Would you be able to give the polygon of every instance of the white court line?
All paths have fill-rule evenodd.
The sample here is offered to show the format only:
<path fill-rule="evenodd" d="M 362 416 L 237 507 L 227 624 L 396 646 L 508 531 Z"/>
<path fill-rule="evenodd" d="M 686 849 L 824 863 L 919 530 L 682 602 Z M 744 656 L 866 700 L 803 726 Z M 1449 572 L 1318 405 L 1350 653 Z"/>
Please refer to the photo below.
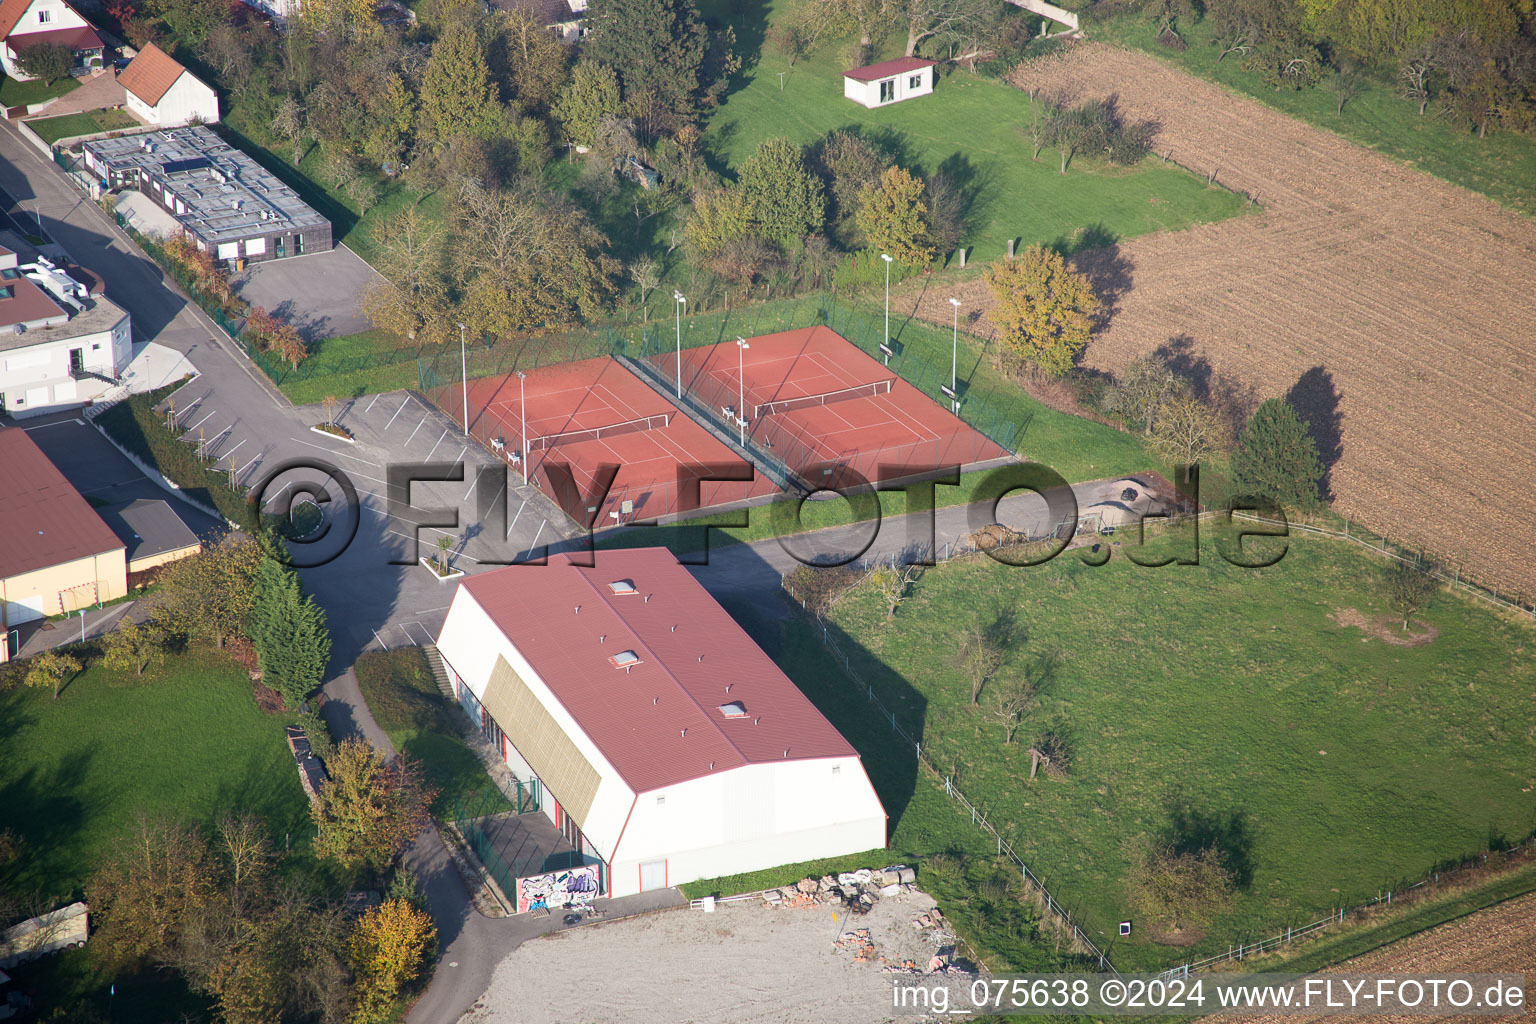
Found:
<path fill-rule="evenodd" d="M 504 542 L 510 538 L 510 534 L 515 526 L 518 519 L 528 503 L 529 499 L 525 498 L 520 506 L 511 523 L 508 527 L 504 538 Z"/>
<path fill-rule="evenodd" d="M 196 423 L 191 426 L 186 428 L 182 433 L 188 433 L 192 430 L 195 429 L 210 418 L 217 412 L 213 410 Z"/>
<path fill-rule="evenodd" d="M 408 394 L 404 403 L 390 419 L 387 423 L 384 429 L 386 432 L 401 412 L 403 412 L 410 401 L 410 397 Z"/>
<path fill-rule="evenodd" d="M 414 428 L 404 444 L 409 445 L 412 440 L 430 414 L 426 414 L 415 429 Z"/>
<path fill-rule="evenodd" d="M 441 442 L 446 436 L 449 431 L 445 429 L 429 453 L 425 460 L 426 461 L 430 461 L 432 456 Z"/>

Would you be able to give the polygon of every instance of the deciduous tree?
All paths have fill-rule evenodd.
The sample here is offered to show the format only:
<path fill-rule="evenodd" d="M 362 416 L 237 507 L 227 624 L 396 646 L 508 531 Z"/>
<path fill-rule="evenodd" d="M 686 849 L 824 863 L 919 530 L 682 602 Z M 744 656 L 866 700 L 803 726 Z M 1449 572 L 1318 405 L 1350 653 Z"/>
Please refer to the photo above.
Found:
<path fill-rule="evenodd" d="M 1409 562 L 1395 562 L 1386 572 L 1386 594 L 1389 605 L 1402 621 L 1402 631 L 1407 630 L 1412 616 L 1428 604 L 1438 589 L 1438 581 Z"/>
<path fill-rule="evenodd" d="M 73 54 L 69 48 L 56 43 L 35 43 L 20 50 L 16 58 L 16 65 L 22 73 L 33 78 L 41 79 L 48 85 L 69 75 L 73 64 Z"/>
<path fill-rule="evenodd" d="M 336 861 L 346 869 L 378 872 L 388 866 L 425 826 L 431 794 L 423 790 L 418 766 L 401 755 L 387 765 L 376 748 L 362 740 L 347 740 L 339 744 L 327 766 L 331 778 L 310 810 L 319 831 L 313 846 L 319 855 Z"/>
<path fill-rule="evenodd" d="M 350 1020 L 358 1024 L 381 1024 L 393 1018 L 394 1005 L 405 985 L 420 977 L 434 954 L 436 943 L 436 929 L 430 917 L 405 899 L 391 898 L 359 917 L 347 941 L 348 957 L 353 969 L 354 1012 Z"/>
<path fill-rule="evenodd" d="M 887 608 L 887 620 L 893 618 L 900 605 L 909 596 L 912 589 L 923 573 L 923 566 L 916 564 L 881 566 L 871 571 L 869 577 Z"/>
<path fill-rule="evenodd" d="M 294 166 L 298 165 L 302 156 L 302 144 L 306 130 L 304 108 L 292 95 L 284 97 L 270 123 L 271 129 L 288 140 L 292 146 Z"/>
<path fill-rule="evenodd" d="M 1180 852 L 1167 845 L 1155 845 L 1134 851 L 1128 882 L 1133 906 L 1147 917 L 1173 932 L 1203 928 L 1230 904 L 1234 887 L 1232 878 L 1215 848 L 1194 852 Z"/>
<path fill-rule="evenodd" d="M 23 682 L 29 687 L 45 689 L 51 688 L 53 692 L 53 699 L 57 700 L 64 682 L 72 678 L 82 670 L 83 666 L 79 659 L 68 653 L 55 650 L 47 650 L 31 658 Z"/>
<path fill-rule="evenodd" d="M 924 183 L 903 168 L 891 167 L 884 171 L 878 182 L 867 186 L 859 192 L 856 222 L 868 248 L 885 252 L 906 266 L 921 266 L 931 261 L 935 254 L 931 241 L 928 237 L 926 219 L 928 208 L 924 200 Z"/>
<path fill-rule="evenodd" d="M 1089 340 L 1093 316 L 1099 305 L 1086 278 L 1069 270 L 1058 253 L 1033 244 L 1015 259 L 992 264 L 987 279 L 995 303 L 987 315 L 999 329 L 999 355 L 1006 370 L 1028 366 L 1049 377 L 1058 377 L 1066 373 Z"/>
<path fill-rule="evenodd" d="M 130 838 L 114 846 L 86 887 L 96 933 L 91 940 L 106 963 L 123 966 L 163 962 L 173 957 L 189 919 L 217 899 L 219 871 L 205 836 L 197 829 L 171 820 L 140 817 Z"/>
<path fill-rule="evenodd" d="M 102 663 L 109 669 L 119 672 L 133 671 L 136 676 L 142 676 L 144 669 L 152 662 L 163 662 L 168 647 L 163 633 L 152 621 L 142 624 L 125 619 L 116 629 L 104 635 L 100 642 L 102 650 Z"/>
<path fill-rule="evenodd" d="M 252 607 L 256 574 L 263 555 L 261 545 L 244 540 L 227 540 L 208 545 L 201 553 L 172 562 L 164 567 L 157 581 L 157 588 L 149 602 L 149 619 L 168 636 L 190 641 L 210 641 L 220 647 L 243 631 Z"/>
<path fill-rule="evenodd" d="M 1185 388 L 1162 403 L 1149 436 L 1153 448 L 1163 459 L 1176 464 L 1197 464 L 1224 449 L 1229 441 L 1220 414 Z"/>

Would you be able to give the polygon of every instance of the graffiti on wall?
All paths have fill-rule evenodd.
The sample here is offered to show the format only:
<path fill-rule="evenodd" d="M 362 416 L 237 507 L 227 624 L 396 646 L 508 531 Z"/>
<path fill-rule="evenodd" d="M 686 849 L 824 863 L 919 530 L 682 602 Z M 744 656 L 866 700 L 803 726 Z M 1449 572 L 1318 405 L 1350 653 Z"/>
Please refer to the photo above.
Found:
<path fill-rule="evenodd" d="M 586 865 L 570 869 L 518 879 L 516 897 L 518 914 L 538 909 L 554 909 L 590 903 L 598 893 L 599 885 L 596 865 Z"/>

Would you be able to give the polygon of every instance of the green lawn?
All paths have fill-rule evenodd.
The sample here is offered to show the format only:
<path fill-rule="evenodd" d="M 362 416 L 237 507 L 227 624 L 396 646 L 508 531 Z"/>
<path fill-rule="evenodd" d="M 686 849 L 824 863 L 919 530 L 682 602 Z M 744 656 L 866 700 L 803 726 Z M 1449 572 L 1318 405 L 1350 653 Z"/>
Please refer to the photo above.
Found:
<path fill-rule="evenodd" d="M 1536 678 L 1530 629 L 1444 593 L 1422 617 L 1441 632 L 1427 647 L 1392 646 L 1329 620 L 1336 608 L 1382 615 L 1382 563 L 1351 546 L 1319 539 L 1294 539 L 1280 563 L 1262 571 L 1235 568 L 1216 556 L 1208 531 L 1201 566 L 1140 568 L 1118 556 L 1096 570 L 1072 553 L 1042 567 L 1013 569 L 979 557 L 931 569 L 892 621 L 871 592 L 855 592 L 832 616 L 857 666 L 939 761 L 958 760 L 962 787 L 1013 838 L 1018 851 L 1096 940 L 1109 941 L 1116 921 L 1130 917 L 1125 887 L 1128 845 L 1176 832 L 1175 811 L 1187 808 L 1184 836 L 1209 829 L 1250 873 L 1232 908 L 1193 951 L 1205 953 L 1310 920 L 1482 848 L 1495 837 L 1522 838 L 1531 831 L 1532 744 L 1528 698 Z M 1059 719 L 1074 742 L 1076 763 L 1068 779 L 1027 781 L 1029 760 L 1021 745 L 1005 746 L 995 720 L 969 707 L 969 686 L 953 655 L 963 628 L 988 616 L 994 603 L 1014 609 L 1019 636 L 1003 678 L 1036 652 L 1056 652 L 1063 661 L 1026 732 Z M 1143 931 L 1111 951 L 1118 967 L 1164 966 L 1188 953 L 1150 944 Z"/>
<path fill-rule="evenodd" d="M 360 656 L 354 667 L 364 699 L 374 717 L 399 752 L 421 763 L 427 783 L 438 792 L 432 811 L 437 816 L 451 815 L 455 802 L 473 797 L 485 799 L 505 810 L 513 809 L 492 783 L 478 757 L 465 744 L 459 722 L 465 714 L 439 692 L 421 648 L 404 648 L 386 652 L 371 652 Z"/>
<path fill-rule="evenodd" d="M 1483 193 L 1509 208 L 1530 214 L 1536 211 L 1536 139 L 1506 132 L 1495 132 L 1484 140 L 1447 122 L 1434 102 L 1421 118 L 1416 105 L 1398 96 L 1394 82 L 1382 78 L 1369 81 L 1360 95 L 1348 101 L 1341 114 L 1336 113 L 1337 95 L 1325 83 L 1313 89 L 1276 91 L 1266 86 L 1257 74 L 1242 71 L 1238 57 L 1230 56 L 1218 64 L 1219 49 L 1211 45 L 1212 30 L 1206 21 L 1182 29 L 1190 45 L 1180 54 L 1158 44 L 1149 23 L 1129 15 L 1089 26 L 1090 36 L 1145 51 L 1184 70 L 1219 83 L 1299 119 L 1396 158 L 1453 183 Z"/>
<path fill-rule="evenodd" d="M 691 883 L 680 888 L 691 897 L 752 891 L 789 884 L 809 875 L 904 863 L 918 869 L 918 886 L 934 897 L 959 932 L 996 969 L 1051 971 L 1067 967 L 1067 957 L 1039 930 L 1037 912 L 1008 887 L 1014 874 L 996 860 L 991 838 L 972 826 L 968 817 L 931 778 L 918 775 L 916 762 L 894 738 L 888 726 L 871 712 L 867 699 L 828 659 L 816 633 L 801 618 L 777 619 L 758 605 L 727 601 L 726 608 L 857 750 L 889 818 L 888 846 L 882 850 Z M 929 870 L 929 856 L 947 853 L 950 866 Z"/>
<path fill-rule="evenodd" d="M 141 123 L 125 111 L 118 109 L 99 110 L 31 120 L 25 123 L 44 141 L 51 144 L 63 138 L 136 127 Z"/>
<path fill-rule="evenodd" d="M 835 129 L 854 129 L 889 146 L 900 163 L 926 176 L 942 169 L 972 197 L 965 244 L 974 248 L 970 258 L 984 263 L 1003 257 L 1010 237 L 1027 244 L 1069 243 L 1075 232 L 1086 228 L 1110 240 L 1223 219 L 1241 213 L 1244 201 L 1226 189 L 1209 187 L 1184 170 L 1149 160 L 1133 168 L 1116 168 L 1076 159 L 1065 176 L 1058 173 L 1058 159 L 1053 150 L 1032 161 L 1030 139 L 1021 131 L 1030 121 L 1031 100 L 1025 93 L 1008 85 L 962 71 L 940 78 L 933 94 L 872 111 L 842 97 L 843 44 L 834 40 L 792 67 L 770 46 L 746 69 L 721 106 L 711 116 L 703 139 L 724 165 L 737 166 L 765 139 L 779 136 L 807 145 Z M 770 23 L 799 0 L 776 0 L 767 6 Z M 893 33 L 878 58 L 900 56 L 902 40 Z"/>
<path fill-rule="evenodd" d="M 52 692 L 16 687 L 0 693 L 0 734 L 7 754 L 0 761 L 0 829 L 12 829 L 21 838 L 22 864 L 7 883 L 63 901 L 81 889 L 98 861 L 130 834 L 140 813 L 173 815 L 206 823 L 227 811 L 246 810 L 262 814 L 276 835 L 287 833 L 306 842 L 311 830 L 304 796 L 284 735 L 284 721 L 258 710 L 244 670 L 216 652 L 193 651 L 147 669 L 143 677 L 122 676 L 92 664 L 53 701 Z"/>
<path fill-rule="evenodd" d="M 80 81 L 71 75 L 56 81 L 50 86 L 39 80 L 35 80 L 23 82 L 7 77 L 0 76 L 0 105 L 9 107 L 35 103 L 67 94 L 79 86 Z"/>

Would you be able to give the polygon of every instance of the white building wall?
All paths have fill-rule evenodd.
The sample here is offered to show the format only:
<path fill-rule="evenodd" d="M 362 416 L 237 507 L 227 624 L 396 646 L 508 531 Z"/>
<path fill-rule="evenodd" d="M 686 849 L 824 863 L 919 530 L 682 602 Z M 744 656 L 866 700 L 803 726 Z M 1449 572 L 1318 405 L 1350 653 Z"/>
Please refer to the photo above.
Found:
<path fill-rule="evenodd" d="M 933 93 L 935 68 L 930 66 L 875 81 L 865 82 L 845 77 L 844 82 L 845 97 L 872 109 Z M 879 99 L 881 82 L 892 82 L 894 89 L 894 98 L 883 103 Z"/>
<path fill-rule="evenodd" d="M 0 391 L 7 412 L 19 418 L 51 411 L 66 406 L 90 401 L 110 388 L 107 383 L 89 378 L 77 381 L 70 376 L 70 350 L 82 348 L 84 369 L 112 376 L 130 361 L 132 346 L 129 318 L 125 316 L 109 330 L 63 339 L 40 339 L 39 343 L 25 348 L 0 351 Z"/>
<path fill-rule="evenodd" d="M 0 62 L 8 76 L 21 81 L 33 80 L 33 76 L 24 75 L 15 65 L 13 56 L 28 45 L 26 34 L 89 26 L 87 22 L 62 0 L 33 0 L 0 49 Z M 40 13 L 47 17 L 47 21 L 39 21 Z"/>
<path fill-rule="evenodd" d="M 478 699 L 483 699 L 497 656 L 502 656 L 533 690 L 543 706 L 590 763 L 598 770 L 601 780 L 590 811 L 579 825 L 599 856 L 610 859 L 635 799 L 634 795 L 613 766 L 549 690 L 535 670 L 465 589 L 458 587 L 437 643 L 440 654 Z M 546 800 L 546 814 L 552 810 Z M 560 793 L 550 793 L 558 801 Z"/>
<path fill-rule="evenodd" d="M 161 126 L 170 127 L 182 126 L 198 120 L 204 123 L 213 123 L 219 120 L 218 102 L 216 93 L 190 73 L 184 72 L 153 108 L 147 108 L 152 112 L 148 119 Z"/>
<path fill-rule="evenodd" d="M 610 873 L 614 896 L 639 892 L 640 864 L 666 861 L 665 877 L 669 885 L 815 859 L 858 853 L 885 847 L 888 820 L 858 757 L 758 763 L 639 795 Z"/>
<path fill-rule="evenodd" d="M 156 108 L 146 103 L 135 94 L 125 91 L 126 105 L 133 114 L 152 124 L 158 124 Z M 95 168 L 95 161 L 92 154 L 86 153 L 87 167 Z"/>

